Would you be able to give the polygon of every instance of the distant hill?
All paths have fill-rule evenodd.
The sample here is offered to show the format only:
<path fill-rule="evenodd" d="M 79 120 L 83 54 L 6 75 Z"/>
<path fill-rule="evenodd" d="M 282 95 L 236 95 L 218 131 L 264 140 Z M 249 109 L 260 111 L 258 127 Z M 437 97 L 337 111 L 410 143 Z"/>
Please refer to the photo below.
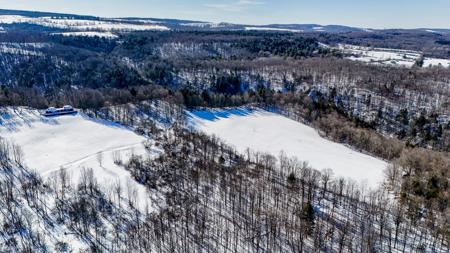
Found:
<path fill-rule="evenodd" d="M 60 13 L 44 12 L 31 11 L 13 10 L 0 9 L 0 15 L 18 15 L 30 17 L 46 17 L 50 16 L 55 17 L 65 17 L 70 18 L 87 19 L 91 20 L 98 19 L 98 17 L 91 16 L 85 15 L 64 14 Z"/>
<path fill-rule="evenodd" d="M 365 32 L 384 31 L 379 29 L 362 28 L 339 25 L 300 24 L 279 24 L 257 25 L 236 24 L 228 23 L 216 23 L 199 21 L 172 19 L 146 18 L 134 17 L 112 18 L 106 18 L 84 15 L 66 14 L 47 12 L 41 12 L 14 10 L 8 10 L 0 9 L 0 22 L 0 26 L 10 26 L 12 21 L 1 17 L 2 16 L 20 16 L 29 18 L 24 20 L 17 20 L 12 24 L 25 23 L 30 23 L 48 27 L 49 24 L 41 21 L 39 22 L 32 20 L 45 18 L 48 19 L 71 19 L 91 21 L 113 22 L 122 25 L 123 30 L 127 30 L 126 25 L 133 24 L 143 25 L 146 24 L 157 24 L 173 30 L 184 31 L 222 31 L 226 30 L 237 31 L 253 30 L 273 32 L 315 32 L 338 33 Z M 450 34 L 450 29 L 417 28 L 412 30 L 432 32 L 433 33 Z M 95 27 L 84 27 L 85 29 L 94 30 L 100 30 Z M 71 30 L 80 30 L 75 27 L 70 27 Z M 52 27 L 60 29 L 62 27 Z M 399 29 L 402 30 L 409 30 L 407 29 Z M 136 30 L 136 28 L 129 30 Z"/>

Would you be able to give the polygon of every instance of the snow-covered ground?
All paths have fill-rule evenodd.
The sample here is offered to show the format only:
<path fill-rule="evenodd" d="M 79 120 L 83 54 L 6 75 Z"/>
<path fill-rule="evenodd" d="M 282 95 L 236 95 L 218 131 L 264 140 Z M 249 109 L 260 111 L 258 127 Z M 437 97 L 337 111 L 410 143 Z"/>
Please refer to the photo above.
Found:
<path fill-rule="evenodd" d="M 42 17 L 36 17 L 38 18 L 16 15 L 0 15 L 0 24 L 9 24 L 24 23 L 35 24 L 44 26 L 49 27 L 63 29 L 68 29 L 80 31 L 90 31 L 94 30 L 99 31 L 133 31 L 156 30 L 169 30 L 169 28 L 165 26 L 151 23 L 146 23 L 136 24 L 125 22 L 116 22 L 101 20 L 90 20 L 76 19 L 64 18 Z"/>
<path fill-rule="evenodd" d="M 426 67 L 439 66 L 446 67 L 446 68 L 450 67 L 450 59 L 445 59 L 429 58 L 425 58 L 424 61 L 424 65 L 422 66 Z"/>
<path fill-rule="evenodd" d="M 422 53 L 417 51 L 383 48 L 374 48 L 350 45 L 344 44 L 340 44 L 336 49 L 345 54 L 347 59 L 364 62 L 372 64 L 389 65 L 411 67 L 415 65 L 417 61 L 421 58 Z M 450 59 L 445 59 L 431 58 L 425 57 L 423 67 L 431 67 L 435 66 L 450 67 Z"/>
<path fill-rule="evenodd" d="M 360 61 L 364 62 L 377 64 L 396 65 L 410 67 L 412 67 L 421 55 L 419 52 L 406 50 L 401 50 L 381 48 L 372 48 L 352 45 L 340 44 L 337 49 L 347 55 L 349 55 L 347 58 L 351 60 Z"/>
<path fill-rule="evenodd" d="M 43 54 L 37 50 L 49 46 L 49 44 L 45 43 L 16 43 L 0 42 L 0 53 L 5 54 L 23 55 L 26 56 L 43 56 Z"/>
<path fill-rule="evenodd" d="M 149 24 L 159 24 L 163 22 L 149 19 L 145 19 L 127 18 L 113 18 L 109 20 L 117 21 L 132 22 L 133 22 Z"/>
<path fill-rule="evenodd" d="M 258 109 L 239 108 L 224 110 L 202 110 L 189 112 L 189 117 L 193 126 L 197 129 L 211 135 L 215 135 L 234 147 L 240 152 L 244 152 L 248 148 L 257 151 L 266 152 L 278 157 L 283 150 L 287 156 L 295 157 L 302 161 L 306 161 L 314 168 L 319 170 L 326 169 L 332 169 L 335 177 L 349 178 L 359 183 L 375 188 L 383 181 L 383 172 L 389 164 L 384 161 L 356 151 L 341 144 L 335 143 L 323 138 L 312 128 L 278 114 Z"/>
<path fill-rule="evenodd" d="M 245 27 L 245 30 L 250 31 L 273 31 L 290 32 L 303 32 L 303 30 L 299 30 L 291 29 L 282 28 L 264 27 Z"/>
<path fill-rule="evenodd" d="M 324 27 L 318 26 L 317 27 L 313 27 L 313 30 L 319 32 L 325 32 Z"/>
<path fill-rule="evenodd" d="M 69 32 L 57 33 L 53 33 L 53 35 L 71 36 L 86 37 L 98 37 L 102 38 L 113 39 L 118 38 L 118 36 L 110 32 L 100 32 L 90 31 L 86 31 L 84 32 Z"/>
<path fill-rule="evenodd" d="M 78 180 L 82 170 L 90 168 L 100 184 L 105 187 L 120 183 L 124 192 L 127 192 L 128 186 L 132 190 L 136 190 L 139 205 L 144 208 L 149 199 L 145 187 L 133 180 L 129 172 L 114 163 L 113 156 L 120 156 L 126 163 L 132 154 L 144 156 L 147 152 L 144 146 L 145 138 L 136 134 L 126 127 L 107 121 L 90 118 L 84 114 L 71 115 L 49 118 L 42 117 L 37 110 L 28 110 L 20 108 L 15 110 L 9 109 L 1 114 L 0 121 L 0 136 L 13 142 L 21 147 L 24 155 L 24 163 L 31 169 L 35 170 L 45 177 L 52 175 L 62 168 L 66 168 L 74 184 Z M 159 151 L 155 149 L 151 153 L 156 156 Z"/>
<path fill-rule="evenodd" d="M 226 23 L 222 23 L 204 22 L 191 22 L 187 23 L 183 23 L 179 25 L 190 27 L 211 28 L 218 28 L 225 27 L 231 24 Z"/>

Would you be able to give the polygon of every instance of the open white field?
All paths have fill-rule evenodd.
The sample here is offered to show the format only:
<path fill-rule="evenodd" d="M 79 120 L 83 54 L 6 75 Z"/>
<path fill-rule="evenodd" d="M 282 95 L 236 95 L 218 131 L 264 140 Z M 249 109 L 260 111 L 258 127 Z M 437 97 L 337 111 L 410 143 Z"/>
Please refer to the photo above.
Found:
<path fill-rule="evenodd" d="M 347 59 L 373 64 L 396 66 L 410 67 L 414 66 L 421 56 L 423 52 L 409 50 L 405 50 L 384 48 L 374 48 L 350 45 L 344 44 L 340 44 L 336 49 L 347 55 Z M 450 67 L 450 59 L 445 59 L 431 58 L 425 57 L 423 60 L 423 67 L 438 67 L 438 66 L 447 68 Z"/>
<path fill-rule="evenodd" d="M 0 24 L 13 24 L 22 23 L 35 24 L 47 27 L 63 29 L 69 29 L 79 31 L 93 31 L 91 30 L 100 31 L 145 31 L 150 30 L 165 31 L 170 29 L 166 26 L 160 25 L 147 23 L 143 23 L 137 24 L 121 21 L 92 20 L 77 19 L 65 18 L 43 17 L 29 17 L 17 15 L 0 15 Z"/>
<path fill-rule="evenodd" d="M 236 148 L 239 152 L 243 152 L 248 148 L 257 151 L 266 152 L 278 157 L 281 151 L 285 152 L 287 156 L 296 157 L 302 161 L 306 161 L 314 168 L 319 170 L 331 168 L 335 177 L 342 177 L 351 179 L 375 189 L 383 180 L 383 172 L 388 164 L 382 160 L 356 151 L 341 144 L 335 143 L 323 138 L 312 128 L 278 114 L 262 110 L 239 108 L 238 109 L 193 111 L 189 113 L 192 125 L 197 129 L 211 135 L 215 135 Z"/>
<path fill-rule="evenodd" d="M 91 168 L 100 185 L 105 187 L 120 183 L 124 192 L 129 188 L 136 192 L 141 208 L 144 208 L 148 198 L 146 188 L 133 180 L 129 172 L 114 163 L 113 154 L 122 158 L 123 162 L 127 162 L 132 154 L 143 155 L 147 153 L 143 144 L 146 139 L 123 126 L 111 122 L 89 118 L 82 114 L 71 115 L 48 118 L 41 116 L 37 110 L 27 110 L 22 108 L 14 109 L 9 108 L 0 115 L 0 136 L 13 142 L 21 147 L 24 155 L 24 163 L 31 169 L 35 170 L 45 177 L 55 173 L 62 168 L 66 168 L 73 182 L 76 183 L 83 169 Z M 154 150 L 155 154 L 159 151 Z"/>
<path fill-rule="evenodd" d="M 100 32 L 90 31 L 86 31 L 84 32 L 71 32 L 55 33 L 51 34 L 54 35 L 71 36 L 86 37 L 96 37 L 109 39 L 113 39 L 118 38 L 118 36 L 110 32 Z"/>

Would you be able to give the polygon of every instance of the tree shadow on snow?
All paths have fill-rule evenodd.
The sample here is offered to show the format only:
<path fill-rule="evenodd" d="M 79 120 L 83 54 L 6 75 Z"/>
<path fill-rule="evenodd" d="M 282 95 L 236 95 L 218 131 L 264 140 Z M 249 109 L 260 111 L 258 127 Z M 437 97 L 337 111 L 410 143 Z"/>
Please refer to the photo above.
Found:
<path fill-rule="evenodd" d="M 233 116 L 247 116 L 255 112 L 255 110 L 251 108 L 231 108 L 229 109 L 218 109 L 212 110 L 208 109 L 202 110 L 197 110 L 191 111 L 188 117 L 192 118 L 192 115 L 200 119 L 206 120 L 209 121 L 215 121 L 226 118 L 229 118 Z"/>
<path fill-rule="evenodd" d="M 85 120 L 87 120 L 95 123 L 98 124 L 112 128 L 116 128 L 131 131 L 133 131 L 134 130 L 130 127 L 120 124 L 120 123 L 107 120 L 93 117 L 90 116 L 82 113 L 77 113 Z"/>
<path fill-rule="evenodd" d="M 50 118 L 44 117 L 36 110 L 32 110 L 20 108 L 12 108 L 0 114 L 0 127 L 5 130 L 9 132 L 19 132 L 22 127 L 33 128 L 36 122 L 41 122 L 45 124 L 54 125 L 60 124 L 57 120 Z"/>

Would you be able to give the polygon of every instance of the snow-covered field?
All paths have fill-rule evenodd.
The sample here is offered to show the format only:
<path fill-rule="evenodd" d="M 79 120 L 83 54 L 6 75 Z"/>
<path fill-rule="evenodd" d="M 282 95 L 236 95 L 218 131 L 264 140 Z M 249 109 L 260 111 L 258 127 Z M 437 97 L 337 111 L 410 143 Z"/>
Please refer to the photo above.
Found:
<path fill-rule="evenodd" d="M 190 27 L 211 28 L 218 28 L 225 27 L 231 24 L 226 23 L 222 23 L 204 22 L 191 22 L 187 23 L 183 23 L 179 25 Z"/>
<path fill-rule="evenodd" d="M 148 19 L 125 18 L 113 18 L 109 20 L 118 21 L 124 22 L 122 21 L 129 22 L 133 22 L 149 24 L 159 24 L 163 22 L 159 21 Z"/>
<path fill-rule="evenodd" d="M 345 54 L 347 59 L 364 62 L 372 64 L 389 65 L 411 67 L 415 65 L 417 61 L 421 57 L 422 53 L 417 51 L 383 48 L 374 48 L 350 45 L 344 44 L 340 44 L 336 49 L 340 51 Z M 423 67 L 431 67 L 435 66 L 450 67 L 450 59 L 445 59 L 429 58 L 425 57 Z"/>
<path fill-rule="evenodd" d="M 217 136 L 234 147 L 240 152 L 244 152 L 248 148 L 257 151 L 266 152 L 278 157 L 283 150 L 287 156 L 295 157 L 302 161 L 306 161 L 314 168 L 319 170 L 326 169 L 332 169 L 334 176 L 348 178 L 375 189 L 383 180 L 383 172 L 388 165 L 385 161 L 373 157 L 353 150 L 341 144 L 335 143 L 323 138 L 312 128 L 278 114 L 258 109 L 237 108 L 239 109 L 218 110 L 214 111 L 209 110 L 189 112 L 191 123 L 195 128 L 208 134 Z"/>
<path fill-rule="evenodd" d="M 377 64 L 396 65 L 410 67 L 412 67 L 421 55 L 419 52 L 406 50 L 400 50 L 380 48 L 373 48 L 341 44 L 338 46 L 338 50 L 350 56 L 346 57 L 351 60 L 360 61 L 364 62 Z"/>
<path fill-rule="evenodd" d="M 31 169 L 35 170 L 45 177 L 52 175 L 62 168 L 66 168 L 72 180 L 76 184 L 83 169 L 91 168 L 100 185 L 106 187 L 120 183 L 125 193 L 127 189 L 136 190 L 139 206 L 144 209 L 148 199 L 146 188 L 134 181 L 128 171 L 114 163 L 113 156 L 119 156 L 126 163 L 132 154 L 143 155 L 147 153 L 143 144 L 146 139 L 123 126 L 110 122 L 91 118 L 82 114 L 64 116 L 49 118 L 42 117 L 37 110 L 28 110 L 20 108 L 15 110 L 9 109 L 1 114 L 0 121 L 0 136 L 13 142 L 21 147 L 24 155 L 24 163 Z M 155 149 L 151 153 L 156 156 L 159 151 Z"/>
<path fill-rule="evenodd" d="M 263 27 L 245 27 L 245 30 L 250 31 L 273 31 L 290 32 L 303 32 L 303 30 L 288 29 L 282 28 Z"/>
<path fill-rule="evenodd" d="M 325 32 L 324 27 L 318 26 L 317 27 L 313 27 L 313 30 L 319 32 Z"/>
<path fill-rule="evenodd" d="M 53 33 L 53 35 L 71 36 L 86 37 L 98 37 L 102 38 L 113 39 L 118 38 L 118 36 L 110 32 L 100 32 L 90 31 L 86 31 L 84 32 L 69 32 L 57 33 Z"/>
<path fill-rule="evenodd" d="M 450 67 L 450 59 L 445 59 L 429 58 L 425 58 L 424 60 L 424 64 L 423 66 L 425 67 L 440 66 L 448 68 Z"/>
<path fill-rule="evenodd" d="M 9 24 L 24 23 L 35 24 L 53 28 L 65 29 L 69 29 L 79 31 L 90 31 L 94 30 L 99 31 L 133 31 L 156 30 L 169 30 L 169 28 L 165 26 L 151 23 L 146 23 L 136 24 L 116 21 L 116 22 L 100 20 L 90 20 L 62 18 L 44 17 L 40 17 L 36 18 L 17 15 L 0 15 L 0 24 Z"/>

